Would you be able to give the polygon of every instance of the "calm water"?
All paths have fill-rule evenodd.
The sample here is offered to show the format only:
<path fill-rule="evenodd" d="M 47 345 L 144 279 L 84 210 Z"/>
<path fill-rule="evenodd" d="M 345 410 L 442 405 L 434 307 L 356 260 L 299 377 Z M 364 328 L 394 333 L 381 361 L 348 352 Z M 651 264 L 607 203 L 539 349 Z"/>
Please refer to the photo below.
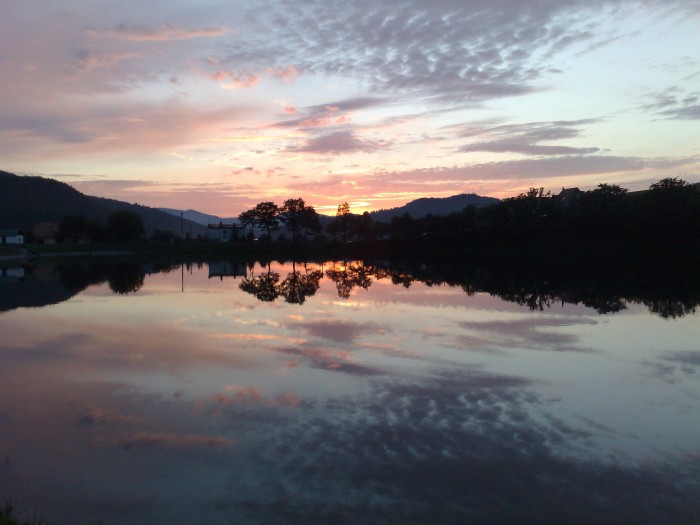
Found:
<path fill-rule="evenodd" d="M 58 524 L 89 524 L 101 518 L 104 524 L 409 523 L 699 523 L 700 517 L 700 320 L 687 296 L 626 297 L 587 287 L 540 283 L 531 287 L 477 273 L 471 281 L 439 277 L 422 268 L 412 271 L 333 262 L 301 265 L 219 263 L 142 269 L 137 266 L 67 266 L 6 270 L 0 283 L 0 498 L 10 497 L 27 516 L 35 514 Z"/>

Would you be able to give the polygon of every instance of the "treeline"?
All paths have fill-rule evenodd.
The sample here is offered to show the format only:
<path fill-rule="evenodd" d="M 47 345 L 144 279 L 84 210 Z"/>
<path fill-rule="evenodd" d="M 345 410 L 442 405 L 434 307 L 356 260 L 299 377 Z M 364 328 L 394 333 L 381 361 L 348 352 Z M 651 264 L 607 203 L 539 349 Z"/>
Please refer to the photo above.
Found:
<path fill-rule="evenodd" d="M 56 237 L 57 242 L 81 243 L 107 242 L 109 241 L 126 242 L 143 240 L 145 235 L 144 219 L 137 213 L 128 211 L 115 211 L 110 214 L 105 222 L 97 219 L 89 219 L 81 214 L 66 214 L 60 222 Z"/>
<path fill-rule="evenodd" d="M 598 241 L 626 241 L 636 243 L 667 241 L 671 242 L 700 240 L 700 188 L 678 178 L 665 178 L 653 184 L 645 192 L 631 192 L 615 184 L 601 184 L 589 191 L 570 189 L 554 195 L 539 188 L 532 188 L 526 192 L 488 206 L 468 206 L 459 212 L 414 218 L 407 214 L 393 217 L 390 222 L 375 221 L 367 211 L 361 215 L 351 213 L 348 203 L 341 203 L 333 219 L 325 218 L 325 229 L 318 213 L 301 198 L 285 200 L 281 206 L 270 201 L 262 202 L 239 215 L 241 231 L 234 229 L 234 242 L 259 240 L 281 245 L 286 243 L 346 246 L 362 246 L 371 255 L 386 251 L 428 253 L 432 250 L 453 250 L 485 243 L 514 243 L 551 242 L 594 243 Z M 143 219 L 136 213 L 127 211 L 112 212 L 105 223 L 76 214 L 68 214 L 61 222 L 57 237 L 60 242 L 136 241 L 145 239 Z M 157 229 L 149 235 L 149 240 L 160 241 L 180 240 L 178 234 Z"/>
<path fill-rule="evenodd" d="M 700 192 L 697 186 L 677 178 L 667 178 L 653 184 L 647 191 L 631 193 L 618 185 L 602 184 L 590 191 L 570 189 L 554 195 L 539 188 L 532 188 L 527 192 L 486 207 L 468 206 L 461 211 L 443 215 L 430 215 L 416 219 L 407 214 L 392 218 L 389 223 L 375 221 L 367 212 L 361 215 L 352 214 L 347 203 L 341 204 L 334 219 L 322 230 L 317 213 L 301 199 L 289 199 L 280 208 L 271 202 L 263 202 L 239 216 L 241 223 L 250 229 L 246 238 L 253 238 L 254 227 L 260 229 L 269 240 L 282 223 L 290 230 L 292 242 L 310 237 L 329 242 L 358 243 L 386 242 L 398 246 L 455 246 L 461 243 L 483 240 L 496 241 L 563 240 L 600 241 L 696 240 L 700 239 Z"/>

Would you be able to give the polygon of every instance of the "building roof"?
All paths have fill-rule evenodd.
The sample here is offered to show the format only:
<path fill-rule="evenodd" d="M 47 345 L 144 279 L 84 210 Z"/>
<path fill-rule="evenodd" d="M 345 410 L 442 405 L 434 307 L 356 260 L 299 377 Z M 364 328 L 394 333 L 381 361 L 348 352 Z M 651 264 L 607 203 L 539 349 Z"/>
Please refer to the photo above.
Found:
<path fill-rule="evenodd" d="M 220 223 L 218 224 L 208 224 L 207 228 L 212 229 L 231 229 L 240 228 L 240 226 L 233 224 L 228 224 Z"/>
<path fill-rule="evenodd" d="M 59 224 L 54 222 L 41 222 L 36 224 L 32 230 L 32 234 L 38 238 L 50 238 L 54 237 L 59 228 Z"/>
<path fill-rule="evenodd" d="M 556 196 L 562 199 L 565 199 L 577 196 L 582 192 L 579 188 L 575 187 L 573 188 L 562 188 L 561 192 L 557 195 Z"/>

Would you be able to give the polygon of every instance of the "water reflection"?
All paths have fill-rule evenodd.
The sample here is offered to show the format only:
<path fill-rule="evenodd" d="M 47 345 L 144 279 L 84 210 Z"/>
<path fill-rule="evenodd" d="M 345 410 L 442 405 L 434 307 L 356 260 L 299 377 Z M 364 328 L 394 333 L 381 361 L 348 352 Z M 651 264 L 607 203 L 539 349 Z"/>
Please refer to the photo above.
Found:
<path fill-rule="evenodd" d="M 269 302 L 273 301 L 279 297 L 283 297 L 287 303 L 303 304 L 307 297 L 313 296 L 319 288 L 323 272 L 319 270 L 310 270 L 306 263 L 301 264 L 303 273 L 297 269 L 297 262 L 291 262 L 292 270 L 285 279 L 280 281 L 280 274 L 271 271 L 271 262 L 267 262 L 267 272 L 264 271 L 254 276 L 254 266 L 250 270 L 250 276 L 246 276 L 240 285 L 240 289 L 254 296 L 260 301 Z"/>
<path fill-rule="evenodd" d="M 355 289 L 368 289 L 375 281 L 389 278 L 393 284 L 409 288 L 415 281 L 430 286 L 460 287 L 469 297 L 479 293 L 487 293 L 538 312 L 562 304 L 580 304 L 594 309 L 601 314 L 615 313 L 624 310 L 631 304 L 643 304 L 652 312 L 664 318 L 677 318 L 694 313 L 700 302 L 700 278 L 693 275 L 670 274 L 664 271 L 646 273 L 643 277 L 611 272 L 568 275 L 564 272 L 539 275 L 479 268 L 443 266 L 393 266 L 388 263 L 330 262 L 325 270 L 310 267 L 308 263 L 291 262 L 291 272 L 282 280 L 280 273 L 272 271 L 270 261 L 261 264 L 256 274 L 255 265 L 234 261 L 218 261 L 208 264 L 210 278 L 243 277 L 240 289 L 265 302 L 272 302 L 281 296 L 287 303 L 302 304 L 318 291 L 322 277 L 326 277 L 335 284 L 339 298 L 348 299 Z M 161 263 L 145 265 L 129 262 L 111 263 L 103 262 L 3 269 L 0 285 L 4 283 L 0 312 L 22 306 L 43 306 L 67 299 L 91 285 L 108 282 L 111 290 L 119 294 L 135 293 L 142 287 L 146 275 L 183 269 L 191 270 L 192 264 Z M 7 285 L 21 283 L 21 287 Z"/>
<path fill-rule="evenodd" d="M 30 266 L 22 278 L 2 283 L 0 326 L 0 497 L 12 496 L 20 508 L 59 523 L 87 524 L 101 518 L 106 525 L 141 523 L 694 523 L 700 516 L 699 408 L 700 328 L 696 313 L 698 283 L 680 276 L 683 287 L 659 281 L 650 288 L 627 279 L 596 284 L 589 277 L 576 281 L 496 270 L 415 267 L 353 261 L 319 263 L 99 265 Z"/>

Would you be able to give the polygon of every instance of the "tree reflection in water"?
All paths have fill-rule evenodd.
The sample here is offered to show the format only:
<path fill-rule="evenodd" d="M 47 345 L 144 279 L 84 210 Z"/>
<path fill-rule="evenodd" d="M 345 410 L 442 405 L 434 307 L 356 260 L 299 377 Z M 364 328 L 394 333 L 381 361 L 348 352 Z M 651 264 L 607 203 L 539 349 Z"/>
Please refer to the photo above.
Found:
<path fill-rule="evenodd" d="M 303 304 L 307 297 L 314 296 L 320 286 L 320 281 L 323 276 L 323 272 L 319 270 L 315 270 L 309 271 L 306 263 L 303 264 L 304 270 L 303 274 L 296 270 L 296 263 L 292 261 L 292 272 L 279 284 L 279 294 L 283 297 L 287 303 L 298 304 Z"/>
<path fill-rule="evenodd" d="M 584 271 L 563 268 L 557 271 L 527 271 L 521 268 L 463 266 L 450 264 L 436 265 L 392 263 L 386 262 L 341 261 L 331 262 L 328 269 L 306 263 L 292 262 L 292 271 L 282 280 L 279 272 L 273 271 L 271 262 L 266 261 L 260 264 L 265 269 L 255 276 L 255 264 L 248 263 L 248 274 L 241 282 L 240 289 L 264 302 L 272 302 L 282 296 L 287 303 L 301 304 L 317 293 L 324 277 L 334 283 L 339 298 L 348 299 L 356 288 L 369 289 L 375 281 L 386 280 L 405 289 L 417 282 L 430 286 L 460 287 L 467 295 L 486 293 L 535 311 L 542 311 L 558 304 L 580 304 L 605 314 L 623 311 L 631 304 L 641 304 L 662 318 L 679 318 L 695 312 L 700 302 L 700 277 L 689 272 L 675 272 L 665 268 L 608 268 Z M 41 306 L 66 300 L 89 286 L 106 282 L 114 293 L 122 295 L 139 292 L 147 274 L 171 272 L 182 267 L 181 263 L 162 263 L 144 265 L 128 262 L 99 261 L 95 263 L 79 263 L 25 268 L 25 278 L 15 286 L 6 288 L 0 300 L 0 312 L 23 306 Z"/>
<path fill-rule="evenodd" d="M 280 296 L 279 286 L 280 274 L 271 271 L 271 262 L 267 261 L 267 272 L 253 277 L 253 269 L 251 269 L 251 277 L 244 278 L 240 285 L 241 290 L 254 296 L 259 300 L 265 302 L 272 302 Z"/>
<path fill-rule="evenodd" d="M 323 273 L 319 270 L 309 270 L 304 262 L 304 274 L 296 269 L 296 263 L 292 261 L 292 270 L 285 279 L 280 282 L 280 274 L 271 270 L 271 263 L 267 262 L 267 272 L 257 276 L 253 276 L 253 271 L 251 267 L 251 277 L 246 277 L 239 287 L 242 291 L 255 296 L 259 301 L 271 302 L 281 296 L 287 303 L 298 304 L 303 304 L 307 297 L 313 296 L 319 288 Z"/>
<path fill-rule="evenodd" d="M 361 261 L 349 263 L 345 262 L 339 265 L 335 265 L 326 272 L 326 276 L 334 282 L 335 282 L 339 297 L 343 299 L 348 299 L 352 291 L 355 287 L 359 287 L 363 289 L 368 289 L 373 282 L 372 278 L 381 279 L 386 275 L 380 267 L 367 265 Z"/>
<path fill-rule="evenodd" d="M 486 293 L 528 308 L 533 311 L 542 311 L 558 304 L 581 304 L 601 314 L 615 313 L 626 309 L 629 304 L 644 304 L 651 312 L 666 318 L 675 318 L 694 313 L 700 302 L 700 279 L 694 276 L 680 276 L 665 272 L 657 274 L 653 269 L 645 269 L 641 274 L 631 275 L 616 271 L 579 273 L 553 272 L 537 273 L 500 268 L 490 269 L 452 265 L 437 266 L 372 263 L 361 261 L 335 261 L 324 275 L 335 284 L 338 297 L 347 300 L 356 288 L 369 289 L 376 280 L 388 279 L 393 284 L 407 288 L 417 281 L 431 287 L 436 286 L 460 287 L 469 296 L 479 293 Z M 279 274 L 271 271 L 270 263 L 265 263 L 268 272 L 244 280 L 239 288 L 263 301 L 272 301 L 281 296 L 289 303 L 302 304 L 319 289 L 324 273 L 320 270 L 310 270 L 304 262 L 304 273 L 297 271 L 297 263 L 292 263 L 292 271 L 281 283 Z"/>

